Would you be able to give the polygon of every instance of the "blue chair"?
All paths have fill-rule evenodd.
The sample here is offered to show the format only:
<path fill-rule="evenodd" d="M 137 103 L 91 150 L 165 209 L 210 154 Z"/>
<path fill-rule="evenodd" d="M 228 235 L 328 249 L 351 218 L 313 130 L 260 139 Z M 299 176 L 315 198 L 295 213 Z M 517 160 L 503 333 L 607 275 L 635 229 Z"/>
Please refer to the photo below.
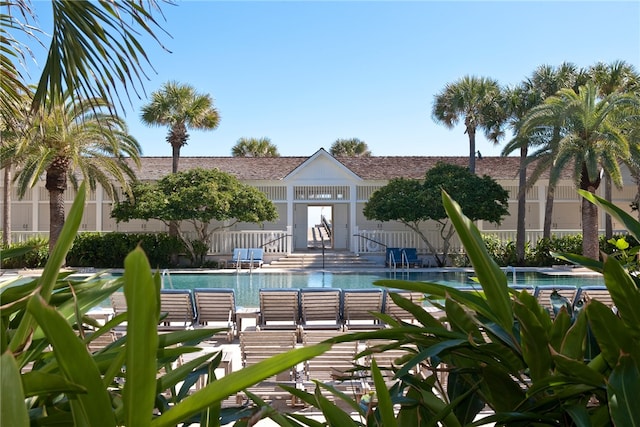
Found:
<path fill-rule="evenodd" d="M 234 267 L 239 267 L 241 266 L 243 261 L 247 259 L 248 254 L 247 253 L 247 249 L 241 248 L 234 248 L 232 258 L 227 264 L 229 266 L 233 268 Z"/>
<path fill-rule="evenodd" d="M 250 249 L 245 249 L 246 253 L 245 258 L 241 261 L 243 266 L 251 268 L 260 267 L 263 265 L 264 255 L 264 249 L 260 248 L 248 248 Z"/>
<path fill-rule="evenodd" d="M 401 248 L 387 247 L 386 250 L 385 261 L 385 265 L 389 267 L 401 265 L 402 259 Z"/>
<path fill-rule="evenodd" d="M 422 260 L 418 257 L 416 248 L 402 248 L 401 251 L 402 256 L 400 264 L 403 265 L 407 265 L 410 267 L 422 267 Z"/>

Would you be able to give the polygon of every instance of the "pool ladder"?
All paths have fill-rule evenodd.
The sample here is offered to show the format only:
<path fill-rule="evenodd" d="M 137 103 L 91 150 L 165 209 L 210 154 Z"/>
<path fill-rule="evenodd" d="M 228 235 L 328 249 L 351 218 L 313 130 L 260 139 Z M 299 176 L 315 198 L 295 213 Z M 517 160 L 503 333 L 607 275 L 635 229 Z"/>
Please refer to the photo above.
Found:
<path fill-rule="evenodd" d="M 168 269 L 164 269 L 161 274 L 161 287 L 162 289 L 166 289 L 165 282 L 165 277 L 168 281 L 169 287 L 169 289 L 174 289 L 171 277 L 170 272 Z"/>

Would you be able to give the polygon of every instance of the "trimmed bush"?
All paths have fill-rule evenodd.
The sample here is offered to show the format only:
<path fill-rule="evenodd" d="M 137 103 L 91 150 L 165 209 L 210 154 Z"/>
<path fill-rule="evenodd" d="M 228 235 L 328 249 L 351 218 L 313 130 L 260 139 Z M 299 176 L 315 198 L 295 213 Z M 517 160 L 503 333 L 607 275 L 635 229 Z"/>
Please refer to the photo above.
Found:
<path fill-rule="evenodd" d="M 48 245 L 48 239 L 42 238 L 33 238 L 24 242 L 13 244 L 8 247 L 11 248 L 26 248 L 31 247 L 35 249 L 28 252 L 23 255 L 7 259 L 2 264 L 2 268 L 9 269 L 34 268 L 42 268 L 46 263 L 49 256 Z"/>
<path fill-rule="evenodd" d="M 159 268 L 174 267 L 171 263 L 171 254 L 184 252 L 184 247 L 178 238 L 172 237 L 164 233 L 153 234 L 149 233 L 82 233 L 77 235 L 67 257 L 67 265 L 78 267 L 115 268 L 123 268 L 125 256 L 140 244 L 147 255 L 152 268 Z"/>

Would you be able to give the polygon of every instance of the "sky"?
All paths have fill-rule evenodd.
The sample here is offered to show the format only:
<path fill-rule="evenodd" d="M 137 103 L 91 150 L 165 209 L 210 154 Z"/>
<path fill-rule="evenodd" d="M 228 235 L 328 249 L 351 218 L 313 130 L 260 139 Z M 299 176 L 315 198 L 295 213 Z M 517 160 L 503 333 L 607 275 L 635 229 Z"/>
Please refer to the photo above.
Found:
<path fill-rule="evenodd" d="M 321 148 L 328 150 L 337 139 L 358 138 L 366 143 L 374 156 L 469 156 L 469 142 L 462 125 L 450 129 L 432 119 L 433 98 L 448 85 L 467 75 L 494 78 L 503 86 L 514 86 L 531 75 L 538 66 L 571 62 L 580 67 L 623 60 L 640 70 L 640 1 L 493 1 L 372 1 L 236 1 L 232 2 L 193 0 L 162 6 L 165 20 L 160 22 L 167 34 L 157 33 L 166 50 L 147 38 L 143 43 L 153 68 L 146 68 L 149 79 L 143 82 L 146 95 L 132 101 L 123 114 L 132 135 L 140 142 L 145 156 L 171 156 L 171 148 L 166 141 L 167 128 L 145 126 L 139 119 L 141 107 L 149 102 L 150 95 L 169 80 L 191 85 L 199 92 L 211 95 L 221 118 L 218 129 L 211 131 L 190 130 L 188 144 L 181 149 L 181 156 L 228 156 L 240 137 L 269 138 L 283 156 L 309 156 Z M 478 133 L 476 148 L 485 156 L 499 155 L 506 140 L 495 146 Z M 34 1 L 43 27 L 51 14 L 46 2 Z M 31 76 L 39 77 L 35 64 L 29 64 Z"/>

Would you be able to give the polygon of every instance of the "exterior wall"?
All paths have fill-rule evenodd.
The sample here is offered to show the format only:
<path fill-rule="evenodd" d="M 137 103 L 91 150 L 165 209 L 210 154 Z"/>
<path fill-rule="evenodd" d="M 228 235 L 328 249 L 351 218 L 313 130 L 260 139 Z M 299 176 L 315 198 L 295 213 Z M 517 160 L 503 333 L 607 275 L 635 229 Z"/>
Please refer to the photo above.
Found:
<path fill-rule="evenodd" d="M 283 239 L 276 245 L 272 245 L 271 252 L 282 252 L 307 249 L 307 207 L 315 205 L 332 206 L 333 242 L 335 249 L 371 253 L 383 250 L 381 245 L 375 246 L 362 236 L 389 246 L 416 247 L 426 253 L 426 247 L 407 226 L 395 221 L 384 223 L 366 220 L 362 212 L 366 202 L 372 193 L 387 182 L 380 180 L 364 181 L 328 155 L 314 156 L 282 180 L 274 181 L 246 181 L 262 191 L 276 206 L 279 216 L 278 220 L 260 225 L 243 223 L 238 223 L 226 230 L 225 238 L 217 238 L 211 252 L 217 253 L 230 251 L 233 247 L 232 239 L 246 239 L 247 244 L 263 244 L 272 240 L 274 236 Z M 81 231 L 166 232 L 167 228 L 162 222 L 135 220 L 125 223 L 117 223 L 110 216 L 112 200 L 99 188 L 89 195 L 81 226 Z M 12 232 L 17 233 L 47 234 L 49 226 L 49 216 L 48 193 L 44 187 L 44 182 L 38 182 L 36 187 L 28 191 L 22 200 L 18 199 L 15 188 L 12 192 Z M 552 229 L 559 233 L 577 232 L 581 229 L 580 199 L 571 181 L 564 181 L 556 188 Z M 527 191 L 526 230 L 534 237 L 543 227 L 547 181 L 541 180 Z M 502 179 L 497 181 L 510 192 L 509 213 L 500 226 L 480 221 L 477 226 L 482 230 L 500 232 L 503 236 L 516 229 L 517 211 L 517 177 L 512 180 Z M 625 169 L 625 186 L 621 189 L 613 188 L 613 203 L 634 215 L 629 206 L 637 192 L 637 186 Z M 439 223 L 427 222 L 422 231 L 435 241 L 439 240 Z M 70 189 L 65 194 L 67 213 L 76 193 Z M 613 231 L 623 230 L 623 226 L 613 219 Z M 600 224 L 604 228 L 604 213 L 601 213 Z M 224 224 L 214 222 L 210 225 L 215 228 Z"/>

